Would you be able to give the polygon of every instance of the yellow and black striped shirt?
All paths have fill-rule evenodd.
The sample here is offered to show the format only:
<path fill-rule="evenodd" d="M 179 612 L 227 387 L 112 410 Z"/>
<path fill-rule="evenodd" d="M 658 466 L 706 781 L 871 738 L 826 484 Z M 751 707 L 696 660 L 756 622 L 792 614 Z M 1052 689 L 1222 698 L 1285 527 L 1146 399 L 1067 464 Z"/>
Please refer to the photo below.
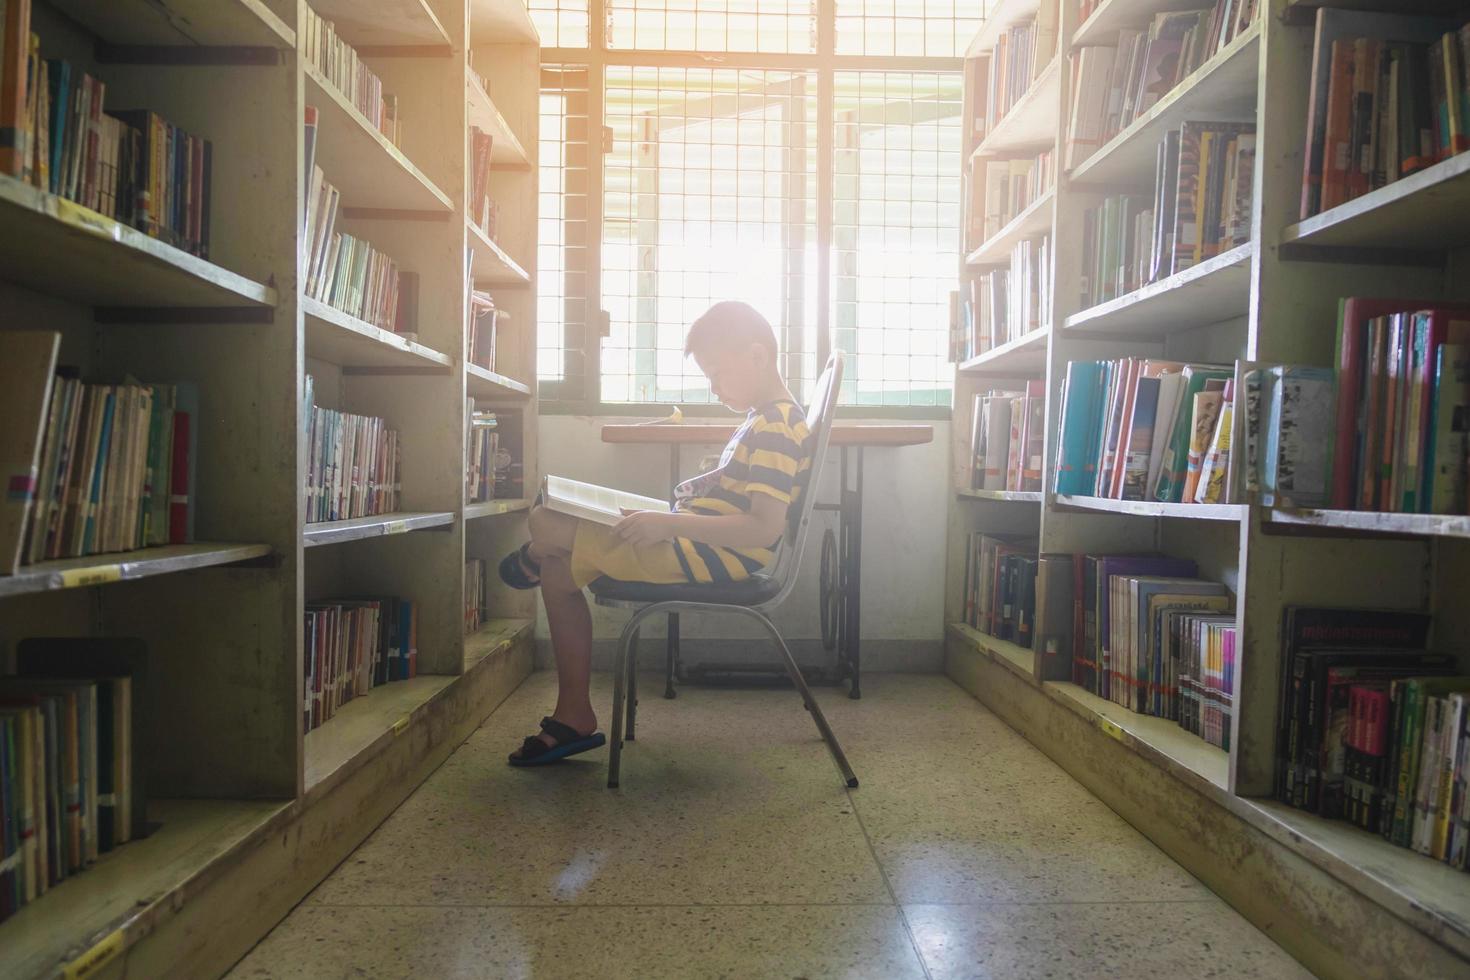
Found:
<path fill-rule="evenodd" d="M 675 511 L 707 515 L 726 515 L 750 512 L 753 494 L 763 494 L 794 507 L 802 492 L 797 480 L 810 467 L 810 434 L 802 407 L 784 398 L 750 411 L 722 453 L 718 468 L 681 484 L 676 491 Z M 719 583 L 742 580 L 772 562 L 779 538 L 768 547 L 732 548 L 708 544 L 681 537 L 674 540 L 675 551 L 691 583 Z"/>

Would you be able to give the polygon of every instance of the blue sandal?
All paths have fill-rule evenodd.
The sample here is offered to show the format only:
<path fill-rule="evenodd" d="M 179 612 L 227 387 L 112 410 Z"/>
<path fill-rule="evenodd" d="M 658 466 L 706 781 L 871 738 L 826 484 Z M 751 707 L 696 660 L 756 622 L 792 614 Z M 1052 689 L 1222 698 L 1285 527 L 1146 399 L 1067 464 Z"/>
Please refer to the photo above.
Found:
<path fill-rule="evenodd" d="M 515 551 L 505 556 L 498 565 L 499 577 L 511 588 L 519 590 L 530 590 L 540 586 L 540 565 L 529 556 L 529 541 Z M 527 573 L 528 567 L 536 576 L 533 580 Z"/>
<path fill-rule="evenodd" d="M 604 733 L 597 732 L 584 736 L 569 726 L 549 717 L 541 719 L 540 729 L 556 740 L 557 745 L 549 746 L 537 736 L 526 737 L 518 754 L 507 757 L 510 765 L 518 767 L 530 767 L 544 765 L 600 747 L 606 743 Z"/>

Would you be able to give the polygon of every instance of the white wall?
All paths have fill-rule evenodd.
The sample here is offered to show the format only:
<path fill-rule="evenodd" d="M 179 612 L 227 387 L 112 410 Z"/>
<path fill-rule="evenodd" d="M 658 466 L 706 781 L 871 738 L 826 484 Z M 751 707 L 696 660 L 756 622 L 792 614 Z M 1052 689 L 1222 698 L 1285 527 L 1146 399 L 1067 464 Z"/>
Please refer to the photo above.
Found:
<path fill-rule="evenodd" d="M 868 645 L 893 651 L 912 645 L 916 655 L 928 661 L 942 640 L 949 422 L 936 422 L 934 441 L 926 446 L 866 450 L 861 627 L 866 656 Z M 601 422 L 633 420 L 541 415 L 539 455 L 544 473 L 567 476 L 661 497 L 668 494 L 669 454 L 667 447 L 611 445 L 600 441 Z M 775 619 L 783 634 L 791 641 L 813 640 L 821 637 L 817 602 L 821 531 L 836 527 L 836 512 L 818 512 L 809 542 L 800 584 Z M 726 617 L 689 617 L 681 626 L 682 638 L 750 639 L 761 636 L 757 626 Z M 615 640 L 627 613 L 594 607 L 594 634 L 598 640 Z M 839 451 L 832 449 L 825 467 L 819 502 L 836 501 Z M 689 447 L 681 452 L 681 478 L 691 475 L 704 453 L 717 452 L 719 447 Z M 901 667 L 891 652 L 873 666 Z M 645 631 L 645 636 L 662 635 L 662 623 Z M 539 635 L 545 637 L 544 613 Z"/>

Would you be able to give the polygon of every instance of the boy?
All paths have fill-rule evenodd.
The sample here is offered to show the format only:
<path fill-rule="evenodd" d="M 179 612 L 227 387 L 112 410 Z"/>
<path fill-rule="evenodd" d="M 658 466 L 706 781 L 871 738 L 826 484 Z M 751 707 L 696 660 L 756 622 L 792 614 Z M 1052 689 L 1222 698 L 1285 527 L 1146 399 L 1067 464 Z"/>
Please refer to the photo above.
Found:
<path fill-rule="evenodd" d="M 604 744 L 590 700 L 591 617 L 583 587 L 599 577 L 660 584 L 740 581 L 770 562 L 786 526 L 787 511 L 801 493 L 797 480 L 810 466 L 809 433 L 804 413 L 778 373 L 776 336 L 769 322 L 749 304 L 728 301 L 715 304 L 689 327 L 685 349 L 708 379 L 714 396 L 728 407 L 748 414 L 721 455 L 719 467 L 679 485 L 672 512 L 634 511 L 612 528 L 537 507 L 529 513 L 530 542 L 500 562 L 500 577 L 517 589 L 541 588 L 556 658 L 559 688 L 555 710 L 509 759 L 513 766 L 545 764 Z"/>

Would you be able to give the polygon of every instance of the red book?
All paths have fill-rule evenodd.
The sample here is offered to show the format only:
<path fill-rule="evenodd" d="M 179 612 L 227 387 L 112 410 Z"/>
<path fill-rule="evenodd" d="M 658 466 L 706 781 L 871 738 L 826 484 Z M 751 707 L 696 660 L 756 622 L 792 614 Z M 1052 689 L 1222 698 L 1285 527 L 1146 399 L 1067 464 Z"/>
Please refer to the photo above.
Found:
<path fill-rule="evenodd" d="M 189 479 L 190 417 L 187 412 L 175 411 L 173 434 L 174 441 L 172 458 L 173 468 L 170 484 L 169 515 L 169 544 L 188 544 Z"/>
<path fill-rule="evenodd" d="M 1351 142 L 1354 95 L 1354 79 L 1355 45 L 1352 39 L 1340 39 L 1332 42 L 1331 69 L 1327 110 L 1327 122 L 1323 154 L 1321 208 L 1323 212 L 1348 200 L 1348 172 L 1352 164 Z"/>

